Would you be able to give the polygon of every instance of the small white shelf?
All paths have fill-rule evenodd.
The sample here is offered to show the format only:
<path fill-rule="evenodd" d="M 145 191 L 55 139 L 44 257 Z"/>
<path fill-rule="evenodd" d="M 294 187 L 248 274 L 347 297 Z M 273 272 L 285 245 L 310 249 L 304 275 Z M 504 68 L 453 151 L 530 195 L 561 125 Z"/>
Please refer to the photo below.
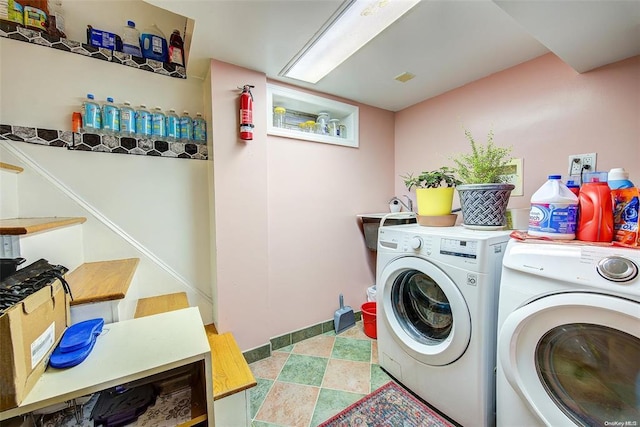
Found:
<path fill-rule="evenodd" d="M 200 314 L 198 308 L 192 307 L 184 309 L 105 325 L 103 332 L 97 339 L 92 353 L 81 364 L 69 369 L 47 369 L 19 406 L 0 413 L 0 420 L 8 419 L 31 411 L 90 394 L 112 387 L 144 378 L 176 368 L 198 362 L 203 364 L 205 382 L 202 386 L 202 395 L 206 397 L 202 414 L 197 414 L 199 419 L 206 414 L 208 425 L 213 426 L 213 394 L 211 352 Z"/>
<path fill-rule="evenodd" d="M 292 89 L 267 83 L 267 134 L 296 139 L 344 146 L 357 148 L 359 144 L 359 107 Z M 273 108 L 280 105 L 289 111 L 301 112 L 315 117 L 321 112 L 328 112 L 331 118 L 339 119 L 341 124 L 346 125 L 346 138 L 305 132 L 296 129 L 273 127 Z"/>

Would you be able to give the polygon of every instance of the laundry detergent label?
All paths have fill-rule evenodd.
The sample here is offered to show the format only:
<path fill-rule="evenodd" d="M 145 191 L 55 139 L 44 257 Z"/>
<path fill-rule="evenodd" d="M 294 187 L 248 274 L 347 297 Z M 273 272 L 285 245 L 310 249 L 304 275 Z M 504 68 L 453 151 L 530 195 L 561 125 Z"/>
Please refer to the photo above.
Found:
<path fill-rule="evenodd" d="M 548 233 L 567 234 L 575 233 L 577 220 L 577 205 L 549 203 L 532 203 L 529 218 L 529 230 Z"/>

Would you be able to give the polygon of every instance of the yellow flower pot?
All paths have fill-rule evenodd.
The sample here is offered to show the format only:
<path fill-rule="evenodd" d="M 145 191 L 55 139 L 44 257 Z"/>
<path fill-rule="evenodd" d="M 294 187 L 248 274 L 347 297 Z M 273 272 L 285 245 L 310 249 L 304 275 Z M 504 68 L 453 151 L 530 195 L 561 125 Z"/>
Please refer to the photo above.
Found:
<path fill-rule="evenodd" d="M 418 215 L 423 216 L 433 216 L 446 215 L 451 213 L 454 193 L 454 187 L 440 187 L 438 188 L 426 188 L 416 189 L 416 195 L 418 211 Z"/>

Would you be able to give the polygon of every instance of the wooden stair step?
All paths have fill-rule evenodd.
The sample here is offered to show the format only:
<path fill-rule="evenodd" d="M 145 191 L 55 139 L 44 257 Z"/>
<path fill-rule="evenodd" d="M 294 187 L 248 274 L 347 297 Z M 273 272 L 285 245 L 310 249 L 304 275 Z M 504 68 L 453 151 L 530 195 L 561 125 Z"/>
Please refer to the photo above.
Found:
<path fill-rule="evenodd" d="M 0 169 L 15 173 L 20 173 L 24 171 L 22 167 L 2 162 L 0 162 Z"/>
<path fill-rule="evenodd" d="M 65 277 L 70 286 L 74 300 L 69 305 L 75 305 L 108 301 L 123 299 L 125 296 L 139 262 L 139 258 L 124 259 L 84 263 Z"/>
<path fill-rule="evenodd" d="M 81 217 L 41 217 L 39 218 L 22 218 L 0 219 L 0 235 L 24 235 L 53 229 L 75 224 L 80 224 L 85 222 L 87 218 Z"/>
<path fill-rule="evenodd" d="M 211 355 L 213 367 L 214 401 L 248 389 L 257 385 L 256 381 L 244 357 L 233 336 L 230 332 L 218 334 L 214 325 L 205 325 L 205 328 L 211 349 Z"/>
<path fill-rule="evenodd" d="M 138 318 L 181 309 L 189 307 L 187 296 L 185 292 L 180 292 L 178 293 L 167 294 L 144 298 L 139 299 L 136 308 L 134 318 Z"/>

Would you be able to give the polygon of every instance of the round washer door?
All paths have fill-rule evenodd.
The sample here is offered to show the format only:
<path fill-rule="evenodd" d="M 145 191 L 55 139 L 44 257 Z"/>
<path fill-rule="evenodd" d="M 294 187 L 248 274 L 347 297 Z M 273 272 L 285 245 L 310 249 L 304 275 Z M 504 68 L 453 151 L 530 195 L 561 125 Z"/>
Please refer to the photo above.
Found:
<path fill-rule="evenodd" d="M 450 364 L 462 356 L 469 344 L 471 333 L 471 322 L 469 310 L 463 296 L 454 282 L 439 268 L 425 259 L 410 256 L 399 258 L 390 262 L 383 270 L 380 276 L 382 299 L 382 315 L 389 328 L 394 339 L 410 356 L 425 364 L 439 366 Z"/>
<path fill-rule="evenodd" d="M 640 303 L 608 295 L 581 293 L 566 293 L 540 298 L 514 311 L 505 320 L 499 331 L 497 355 L 505 377 L 532 413 L 547 425 L 607 425 L 613 421 L 636 420 L 640 417 L 640 411 L 636 387 L 640 386 Z"/>

